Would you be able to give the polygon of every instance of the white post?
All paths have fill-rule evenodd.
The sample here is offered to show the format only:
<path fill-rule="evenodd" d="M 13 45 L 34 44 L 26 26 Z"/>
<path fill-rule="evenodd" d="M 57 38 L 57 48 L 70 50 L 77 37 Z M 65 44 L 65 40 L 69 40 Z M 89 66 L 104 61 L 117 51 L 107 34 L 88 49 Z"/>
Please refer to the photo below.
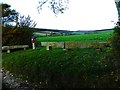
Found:
<path fill-rule="evenodd" d="M 7 53 L 10 53 L 10 50 L 8 48 Z"/>
<path fill-rule="evenodd" d="M 23 49 L 26 50 L 26 48 Z"/>
<path fill-rule="evenodd" d="M 35 49 L 35 41 L 32 37 L 32 48 Z"/>
<path fill-rule="evenodd" d="M 47 45 L 46 48 L 46 50 L 49 50 L 49 45 Z"/>
<path fill-rule="evenodd" d="M 33 49 L 35 49 L 35 43 L 32 43 Z"/>

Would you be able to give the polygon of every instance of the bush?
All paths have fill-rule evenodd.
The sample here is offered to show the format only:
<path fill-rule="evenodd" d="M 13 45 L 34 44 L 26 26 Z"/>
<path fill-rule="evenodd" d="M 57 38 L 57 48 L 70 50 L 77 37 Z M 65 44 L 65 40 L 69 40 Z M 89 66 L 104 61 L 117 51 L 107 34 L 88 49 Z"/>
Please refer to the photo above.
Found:
<path fill-rule="evenodd" d="M 30 46 L 31 48 L 31 41 L 32 33 L 33 33 L 32 29 L 28 28 L 18 28 L 10 26 L 6 26 L 8 27 L 3 27 L 2 32 L 2 43 L 3 47 L 5 45 L 25 45 L 25 44 Z"/>
<path fill-rule="evenodd" d="M 120 64 L 119 65 L 120 61 L 120 28 L 119 27 L 115 27 L 114 29 L 114 33 L 112 41 L 112 48 L 114 59 L 117 60 L 118 64 L 118 68 Z"/>

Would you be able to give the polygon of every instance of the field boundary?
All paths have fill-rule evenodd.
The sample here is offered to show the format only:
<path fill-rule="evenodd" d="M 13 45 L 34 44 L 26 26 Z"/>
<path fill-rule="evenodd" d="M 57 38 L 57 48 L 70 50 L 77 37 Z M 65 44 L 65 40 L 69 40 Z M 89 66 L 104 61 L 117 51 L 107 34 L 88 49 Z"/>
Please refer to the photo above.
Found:
<path fill-rule="evenodd" d="M 67 49 L 78 48 L 86 48 L 95 47 L 93 48 L 99 47 L 100 48 L 109 46 L 109 43 L 107 42 L 41 42 L 41 46 L 46 46 L 46 48 L 50 47 L 57 48 L 63 48 Z"/>

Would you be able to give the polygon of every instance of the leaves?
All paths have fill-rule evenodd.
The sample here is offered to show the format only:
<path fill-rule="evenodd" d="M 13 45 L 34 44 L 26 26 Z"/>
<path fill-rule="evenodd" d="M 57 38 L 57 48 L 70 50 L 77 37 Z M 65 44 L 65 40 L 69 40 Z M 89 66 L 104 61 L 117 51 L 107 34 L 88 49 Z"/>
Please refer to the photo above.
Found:
<path fill-rule="evenodd" d="M 31 28 L 36 26 L 38 24 L 32 20 L 31 21 L 31 17 L 28 15 L 26 18 L 23 14 L 23 16 L 20 16 L 18 23 L 18 27 L 24 28 L 25 27 L 31 27 Z"/>
<path fill-rule="evenodd" d="M 10 9 L 11 6 L 7 4 L 1 4 L 0 5 L 2 5 L 2 24 L 5 25 L 7 24 L 8 25 L 12 22 L 16 22 L 17 20 L 18 12 L 17 12 L 14 10 Z"/>
<path fill-rule="evenodd" d="M 64 13 L 64 11 L 68 9 L 69 1 L 70 0 L 39 0 L 39 6 L 37 7 L 39 14 L 41 9 L 42 10 L 43 5 L 47 3 L 49 4 L 48 7 L 52 10 L 55 15 L 57 15 L 60 11 L 60 13 Z"/>

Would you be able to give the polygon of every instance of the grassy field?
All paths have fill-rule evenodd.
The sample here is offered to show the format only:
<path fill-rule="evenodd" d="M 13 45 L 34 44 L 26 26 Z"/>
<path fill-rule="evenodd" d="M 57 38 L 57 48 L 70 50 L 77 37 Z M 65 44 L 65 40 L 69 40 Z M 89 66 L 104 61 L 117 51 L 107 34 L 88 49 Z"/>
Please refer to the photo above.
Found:
<path fill-rule="evenodd" d="M 61 36 L 57 36 L 53 37 L 55 36 L 47 37 L 41 37 L 36 39 L 37 42 L 57 42 L 70 41 L 75 41 L 88 42 L 101 41 L 105 41 L 112 37 L 113 32 L 109 31 L 111 32 L 107 31 L 109 32 L 100 32 L 91 34 L 87 34 L 75 35 Z"/>
<path fill-rule="evenodd" d="M 107 62 L 105 61 L 105 57 L 107 54 L 107 50 L 105 49 L 102 50 L 104 51 L 98 52 L 93 48 L 80 49 L 76 49 L 65 51 L 64 51 L 61 49 L 57 48 L 50 51 L 45 51 L 47 50 L 43 47 L 38 48 L 40 49 L 33 50 L 19 51 L 13 52 L 9 54 L 5 53 L 3 53 L 3 67 L 7 70 L 8 70 L 18 77 L 20 77 L 24 79 L 26 79 L 30 82 L 37 84 L 40 87 L 45 87 L 43 88 L 50 87 L 75 87 L 118 87 L 118 84 L 115 82 L 113 81 L 115 80 L 114 76 L 111 76 L 111 72 L 116 68 L 113 62 Z"/>
<path fill-rule="evenodd" d="M 8 70 L 16 76 L 29 81 L 31 84 L 31 82 L 37 85 L 41 88 L 59 88 L 57 87 L 65 88 L 87 88 L 85 87 L 92 88 L 114 88 L 119 87 L 120 83 L 120 74 L 115 72 L 117 68 L 116 63 L 117 62 L 113 60 L 111 55 L 110 54 L 110 48 L 103 48 L 100 50 L 98 50 L 94 48 L 79 48 L 67 50 L 63 50 L 62 48 L 52 48 L 52 50 L 48 51 L 47 51 L 45 47 L 40 47 L 34 50 L 30 49 L 22 51 L 15 51 L 11 53 L 8 54 L 4 52 L 2 58 L 3 56 L 3 62 L 2 62 L 4 69 Z M 106 41 L 110 38 L 112 37 L 112 32 L 100 32 L 102 33 L 90 34 L 81 35 L 61 36 L 51 37 L 37 38 L 38 43 L 39 42 L 50 42 L 59 41 L 57 42 L 66 41 L 80 41 L 87 42 L 102 41 Z"/>

